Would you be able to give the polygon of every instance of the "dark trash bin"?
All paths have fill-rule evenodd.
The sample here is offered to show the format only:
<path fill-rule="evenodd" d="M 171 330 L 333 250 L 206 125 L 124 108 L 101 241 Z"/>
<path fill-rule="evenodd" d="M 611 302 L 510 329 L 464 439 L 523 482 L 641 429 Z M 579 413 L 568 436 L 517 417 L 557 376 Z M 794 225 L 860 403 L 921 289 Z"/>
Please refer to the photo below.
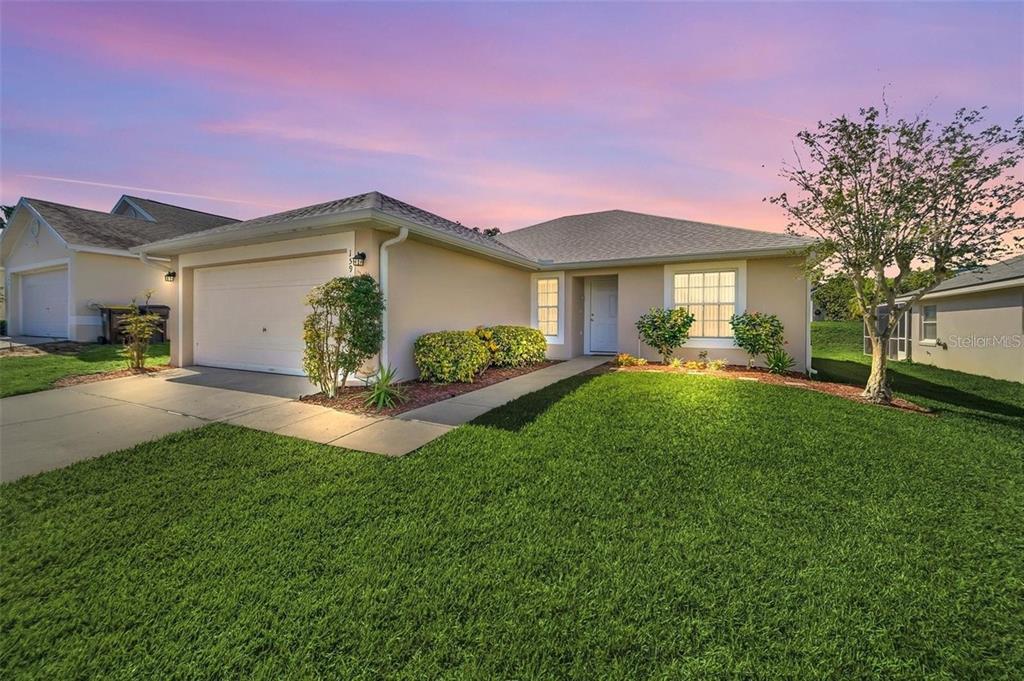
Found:
<path fill-rule="evenodd" d="M 123 319 L 131 310 L 131 306 L 122 305 L 120 306 L 103 306 L 99 308 L 102 318 L 102 334 L 98 339 L 99 343 L 123 344 L 125 340 L 121 324 Z M 155 314 L 161 317 L 157 330 L 149 341 L 155 343 L 167 341 L 167 322 L 169 315 L 170 307 L 165 305 L 139 305 L 139 311 L 145 314 Z"/>

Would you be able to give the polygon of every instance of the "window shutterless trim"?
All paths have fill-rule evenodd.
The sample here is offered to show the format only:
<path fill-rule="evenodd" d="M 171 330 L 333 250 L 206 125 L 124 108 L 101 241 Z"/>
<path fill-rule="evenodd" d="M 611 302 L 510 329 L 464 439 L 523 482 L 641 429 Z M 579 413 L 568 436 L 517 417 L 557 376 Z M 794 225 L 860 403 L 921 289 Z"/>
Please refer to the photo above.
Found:
<path fill-rule="evenodd" d="M 553 336 L 544 335 L 549 345 L 559 345 L 564 343 L 565 329 L 565 279 L 564 272 L 544 272 L 531 274 L 530 296 L 531 324 L 532 328 L 539 328 L 538 311 L 538 281 L 552 279 L 557 280 L 557 316 L 557 334 Z"/>
<path fill-rule="evenodd" d="M 678 263 L 664 266 L 664 307 L 672 310 L 675 306 L 675 275 L 685 273 L 734 271 L 736 275 L 735 288 L 734 314 L 743 314 L 746 306 L 747 272 L 747 263 L 744 259 L 733 261 L 709 261 L 690 263 Z M 703 349 L 718 349 L 735 347 L 734 337 L 715 337 L 691 337 L 683 347 Z"/>

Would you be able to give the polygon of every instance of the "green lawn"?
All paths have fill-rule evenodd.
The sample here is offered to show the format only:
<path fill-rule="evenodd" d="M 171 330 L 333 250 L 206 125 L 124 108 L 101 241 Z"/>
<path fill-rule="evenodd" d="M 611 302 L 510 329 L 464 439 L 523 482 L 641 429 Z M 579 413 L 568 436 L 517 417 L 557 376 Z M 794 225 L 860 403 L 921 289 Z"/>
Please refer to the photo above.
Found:
<path fill-rule="evenodd" d="M 933 416 L 893 411 L 792 388 L 690 375 L 613 373 L 569 379 L 490 413 L 403 459 L 385 459 L 225 425 L 212 425 L 0 488 L 0 676 L 46 678 L 118 677 L 558 678 L 721 677 L 947 678 L 1014 677 L 1024 666 L 1024 451 L 1019 427 L 1003 421 L 952 409 Z"/>
<path fill-rule="evenodd" d="M 127 368 L 123 347 L 115 345 L 87 345 L 76 355 L 51 354 L 26 356 L 0 356 L 0 398 L 48 389 L 59 379 L 72 376 L 98 373 Z M 168 342 L 151 345 L 148 355 L 150 365 L 166 364 L 170 361 Z"/>
<path fill-rule="evenodd" d="M 928 365 L 894 361 L 888 364 L 894 390 L 903 397 L 947 415 L 954 415 L 977 421 L 1019 428 L 1024 434 L 1024 384 L 1000 380 L 932 367 Z M 819 373 L 817 377 L 826 380 L 862 385 L 866 383 L 870 367 L 870 357 L 862 353 L 862 324 L 858 322 L 815 322 L 812 327 L 812 344 L 813 366 Z"/>

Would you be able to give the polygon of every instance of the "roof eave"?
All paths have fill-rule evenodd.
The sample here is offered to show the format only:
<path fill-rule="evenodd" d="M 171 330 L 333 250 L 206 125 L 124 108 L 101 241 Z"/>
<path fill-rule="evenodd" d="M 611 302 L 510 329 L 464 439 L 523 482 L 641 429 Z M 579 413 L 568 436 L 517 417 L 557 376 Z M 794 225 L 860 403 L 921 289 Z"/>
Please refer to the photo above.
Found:
<path fill-rule="evenodd" d="M 143 244 L 130 249 L 132 253 L 168 256 L 191 252 L 253 243 L 287 234 L 313 231 L 333 227 L 344 227 L 363 222 L 371 221 L 398 230 L 405 226 L 413 234 L 457 248 L 533 270 L 538 269 L 537 263 L 524 257 L 520 257 L 449 235 L 375 208 L 357 210 L 268 224 L 210 234 L 199 233 Z"/>
<path fill-rule="evenodd" d="M 959 295 L 964 295 L 1017 287 L 1024 286 L 1024 276 L 1016 276 L 1005 279 L 986 282 L 979 282 L 951 288 L 938 290 L 934 290 L 923 295 L 920 300 L 928 300 Z"/>
<path fill-rule="evenodd" d="M 759 258 L 791 256 L 798 257 L 802 255 L 802 251 L 812 244 L 782 248 L 750 249 L 727 251 L 716 251 L 679 255 L 662 255 L 645 257 L 554 263 L 540 261 L 540 270 L 552 271 L 620 266 L 630 266 L 668 264 L 683 262 L 736 259 L 737 258 Z"/>
<path fill-rule="evenodd" d="M 406 219 L 373 209 L 375 221 L 391 225 L 398 229 L 405 227 L 409 228 L 410 233 L 460 249 L 472 252 L 480 255 L 499 260 L 531 270 L 541 269 L 537 262 L 523 256 L 519 256 L 440 232 Z"/>

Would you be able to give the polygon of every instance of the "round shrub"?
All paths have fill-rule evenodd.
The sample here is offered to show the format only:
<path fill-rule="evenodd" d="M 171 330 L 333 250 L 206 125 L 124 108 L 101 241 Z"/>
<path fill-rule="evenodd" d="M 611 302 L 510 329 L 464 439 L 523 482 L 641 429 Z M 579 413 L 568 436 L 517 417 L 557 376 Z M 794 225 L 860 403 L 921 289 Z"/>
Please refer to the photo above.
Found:
<path fill-rule="evenodd" d="M 486 347 L 473 331 L 442 331 L 422 335 L 414 342 L 414 359 L 422 380 L 440 383 L 459 382 L 473 382 L 474 378 L 488 366 L 490 359 L 490 354 Z"/>
<path fill-rule="evenodd" d="M 538 363 L 546 360 L 547 342 L 542 332 L 534 328 L 522 326 L 498 325 L 481 330 L 490 334 L 489 340 L 492 351 L 491 362 L 494 366 L 505 367 L 520 367 Z"/>
<path fill-rule="evenodd" d="M 758 355 L 767 354 L 775 350 L 781 349 L 785 343 L 783 325 L 776 315 L 757 312 L 752 312 L 733 316 L 730 320 L 736 345 L 746 351 L 750 357 L 747 366 L 753 366 L 754 361 Z"/>

